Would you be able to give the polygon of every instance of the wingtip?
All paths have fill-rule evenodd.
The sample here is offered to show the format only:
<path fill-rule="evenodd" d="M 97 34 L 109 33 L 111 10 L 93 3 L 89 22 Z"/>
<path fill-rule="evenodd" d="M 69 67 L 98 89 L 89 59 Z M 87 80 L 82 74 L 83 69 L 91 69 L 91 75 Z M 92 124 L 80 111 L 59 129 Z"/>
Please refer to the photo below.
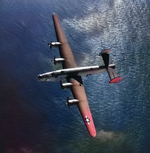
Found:
<path fill-rule="evenodd" d="M 57 16 L 57 14 L 55 13 L 53 13 L 52 16 Z"/>
<path fill-rule="evenodd" d="M 94 133 L 90 133 L 91 137 L 96 137 L 96 132 L 92 132 Z"/>

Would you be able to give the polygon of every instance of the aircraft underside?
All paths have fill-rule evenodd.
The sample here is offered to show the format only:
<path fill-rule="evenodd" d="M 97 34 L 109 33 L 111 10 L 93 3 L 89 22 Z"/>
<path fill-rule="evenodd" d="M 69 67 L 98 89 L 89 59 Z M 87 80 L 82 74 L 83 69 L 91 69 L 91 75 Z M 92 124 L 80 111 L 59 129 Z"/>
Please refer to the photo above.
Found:
<path fill-rule="evenodd" d="M 121 78 L 117 76 L 117 74 L 115 70 L 115 64 L 109 63 L 109 55 L 110 51 L 109 49 L 105 50 L 104 50 L 99 54 L 101 55 L 104 62 L 104 66 L 97 66 L 77 67 L 73 54 L 69 45 L 67 41 L 67 39 L 61 27 L 58 16 L 55 13 L 52 15 L 57 38 L 57 42 L 53 42 L 49 43 L 48 44 L 50 48 L 54 47 L 58 47 L 59 49 L 60 54 L 61 58 L 54 58 L 54 64 L 61 63 L 62 63 L 63 69 L 45 73 L 43 74 L 39 74 L 38 76 L 38 80 L 41 81 L 60 81 L 62 89 L 66 89 L 67 88 L 71 90 L 73 95 L 74 99 L 71 99 L 67 98 L 67 103 L 65 103 L 69 106 L 73 105 L 77 105 L 81 114 L 81 115 L 90 135 L 93 137 L 97 136 L 96 135 L 96 131 L 91 112 L 89 106 L 85 91 L 82 80 L 81 76 L 88 76 L 94 74 L 98 74 L 107 71 L 110 79 L 110 83 L 114 83 L 118 82 L 122 79 Z M 63 80 L 67 80 L 64 83 Z"/>

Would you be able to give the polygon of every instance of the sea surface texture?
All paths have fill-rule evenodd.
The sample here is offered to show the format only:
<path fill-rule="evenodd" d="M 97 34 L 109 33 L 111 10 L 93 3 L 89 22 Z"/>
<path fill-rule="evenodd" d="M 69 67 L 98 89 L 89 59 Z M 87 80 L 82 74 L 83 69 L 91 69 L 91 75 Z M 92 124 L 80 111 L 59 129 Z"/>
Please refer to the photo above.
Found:
<path fill-rule="evenodd" d="M 51 0 L 0 0 L 0 153 L 150 153 L 150 0 Z M 116 70 L 119 76 L 123 78 L 121 82 L 116 84 L 109 84 L 109 78 L 107 72 L 100 74 L 82 78 L 95 125 L 98 135 L 94 138 L 90 137 L 79 112 L 77 106 L 69 107 L 65 105 L 67 97 L 72 97 L 70 90 L 61 90 L 60 82 L 37 82 L 37 76 L 38 74 L 62 68 L 60 64 L 55 66 L 53 65 L 53 56 L 60 57 L 58 49 L 49 49 L 47 42 L 56 41 L 56 37 L 52 17 L 53 12 L 57 13 L 60 19 L 62 27 L 65 33 L 76 60 L 78 66 L 103 65 L 102 58 L 98 56 L 101 51 L 105 49 L 111 49 L 110 55 L 113 61 L 116 65 Z"/>

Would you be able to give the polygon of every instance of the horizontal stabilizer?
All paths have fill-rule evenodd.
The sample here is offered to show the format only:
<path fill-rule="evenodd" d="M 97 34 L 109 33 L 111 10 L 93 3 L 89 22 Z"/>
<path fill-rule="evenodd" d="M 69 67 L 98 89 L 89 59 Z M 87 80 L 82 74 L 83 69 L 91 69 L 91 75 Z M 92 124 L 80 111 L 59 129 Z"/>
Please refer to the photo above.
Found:
<path fill-rule="evenodd" d="M 119 78 L 114 68 L 112 68 L 109 66 L 109 62 L 110 58 L 109 57 L 110 49 L 105 49 L 107 50 L 104 50 L 98 55 L 102 56 L 104 63 L 106 67 L 106 69 L 108 73 L 110 80 L 109 84 L 110 83 L 115 83 L 119 82 L 122 78 L 120 76 Z"/>

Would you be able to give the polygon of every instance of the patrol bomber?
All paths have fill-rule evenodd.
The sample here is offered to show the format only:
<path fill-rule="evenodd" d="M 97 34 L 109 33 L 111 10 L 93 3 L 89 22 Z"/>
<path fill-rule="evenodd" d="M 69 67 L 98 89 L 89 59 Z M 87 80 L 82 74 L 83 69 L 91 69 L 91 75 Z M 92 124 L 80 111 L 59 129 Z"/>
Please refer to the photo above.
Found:
<path fill-rule="evenodd" d="M 116 83 L 120 81 L 122 77 L 118 77 L 116 72 L 115 69 L 115 64 L 109 63 L 109 57 L 110 49 L 106 49 L 102 51 L 99 55 L 102 56 L 103 62 L 104 60 L 104 65 L 102 66 L 95 66 L 79 67 L 78 68 L 76 63 L 71 49 L 67 41 L 67 39 L 61 27 L 58 16 L 57 16 L 54 12 L 52 16 L 53 20 L 56 34 L 57 38 L 57 42 L 53 42 L 49 43 L 48 44 L 50 48 L 54 47 L 58 47 L 59 49 L 60 54 L 61 58 L 54 58 L 54 64 L 61 63 L 62 63 L 63 69 L 45 73 L 43 74 L 39 74 L 38 76 L 38 80 L 41 81 L 60 81 L 62 89 L 69 88 L 70 88 L 73 95 L 74 99 L 71 99 L 67 98 L 67 103 L 65 103 L 69 106 L 73 105 L 77 105 L 81 114 L 81 115 L 90 135 L 93 137 L 97 136 L 96 135 L 96 131 L 95 127 L 91 113 L 86 95 L 81 76 L 89 76 L 89 75 L 101 73 L 107 71 L 110 79 L 110 83 Z M 63 82 L 64 78 L 67 82 Z"/>

